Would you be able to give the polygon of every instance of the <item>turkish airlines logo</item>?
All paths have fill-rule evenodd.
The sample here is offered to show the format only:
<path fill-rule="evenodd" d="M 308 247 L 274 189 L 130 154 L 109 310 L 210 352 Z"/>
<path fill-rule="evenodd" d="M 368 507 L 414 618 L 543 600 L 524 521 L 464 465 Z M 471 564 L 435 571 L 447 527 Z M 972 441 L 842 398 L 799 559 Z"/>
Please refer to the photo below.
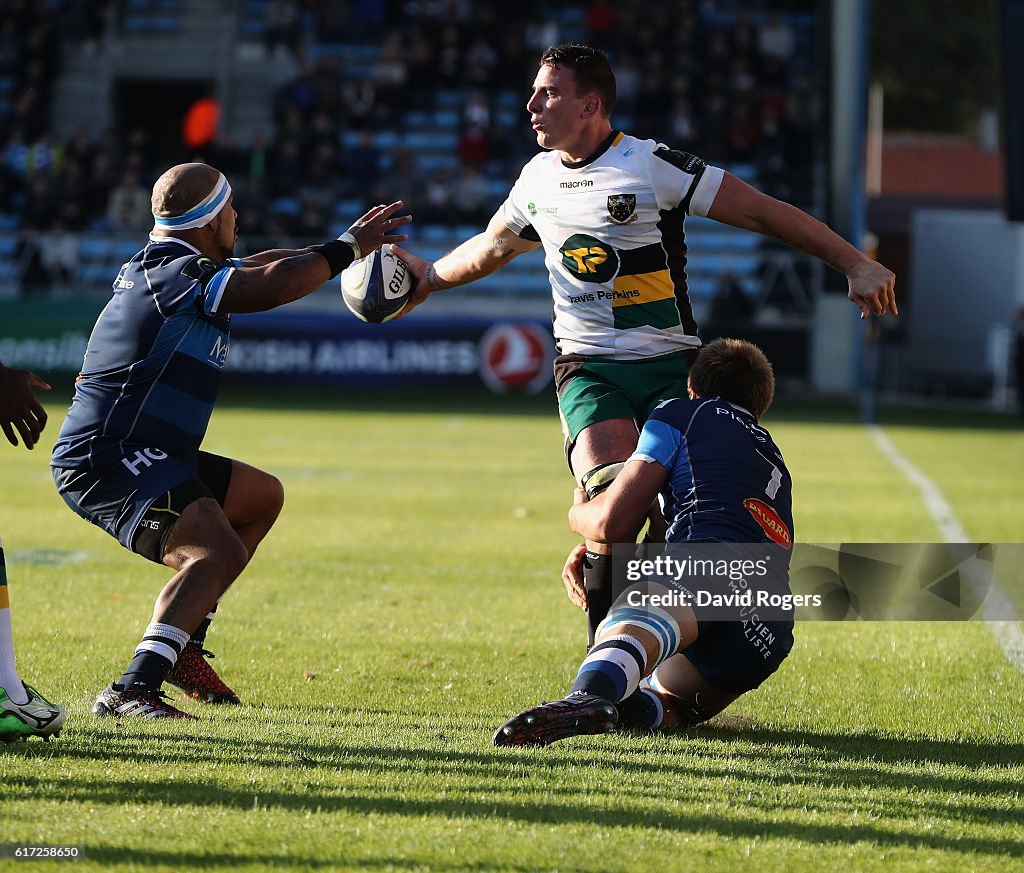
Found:
<path fill-rule="evenodd" d="M 507 393 L 511 391 L 523 391 L 530 394 L 537 393 L 548 385 L 552 378 L 551 367 L 554 354 L 551 334 L 531 322 L 499 322 L 492 326 L 483 336 L 480 343 L 480 376 L 485 385 L 494 393 Z"/>

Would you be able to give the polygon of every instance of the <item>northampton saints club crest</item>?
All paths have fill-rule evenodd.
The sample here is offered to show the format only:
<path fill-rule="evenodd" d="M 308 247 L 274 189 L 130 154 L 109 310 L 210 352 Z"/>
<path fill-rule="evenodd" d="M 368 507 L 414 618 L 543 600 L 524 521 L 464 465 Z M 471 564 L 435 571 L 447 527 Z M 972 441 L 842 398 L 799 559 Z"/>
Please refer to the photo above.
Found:
<path fill-rule="evenodd" d="M 638 218 L 635 213 L 636 207 L 636 196 L 631 194 L 618 194 L 614 195 L 609 195 L 607 199 L 607 207 L 612 221 L 621 224 L 630 223 Z"/>

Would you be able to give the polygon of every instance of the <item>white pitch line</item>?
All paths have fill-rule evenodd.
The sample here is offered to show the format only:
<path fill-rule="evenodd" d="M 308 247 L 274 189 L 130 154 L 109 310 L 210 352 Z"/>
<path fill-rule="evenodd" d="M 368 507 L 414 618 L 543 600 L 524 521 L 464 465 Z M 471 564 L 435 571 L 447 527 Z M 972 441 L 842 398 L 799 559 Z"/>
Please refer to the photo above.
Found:
<path fill-rule="evenodd" d="M 982 608 L 985 621 L 1008 659 L 1019 669 L 1024 671 L 1024 634 L 1018 622 L 1015 609 L 991 574 L 978 567 L 967 566 L 965 575 L 968 582 L 978 594 L 983 594 Z M 866 426 L 885 456 L 918 490 L 927 509 L 933 518 L 945 540 L 950 543 L 967 543 L 972 541 L 940 489 L 933 482 L 899 451 L 880 427 L 872 424 Z"/>

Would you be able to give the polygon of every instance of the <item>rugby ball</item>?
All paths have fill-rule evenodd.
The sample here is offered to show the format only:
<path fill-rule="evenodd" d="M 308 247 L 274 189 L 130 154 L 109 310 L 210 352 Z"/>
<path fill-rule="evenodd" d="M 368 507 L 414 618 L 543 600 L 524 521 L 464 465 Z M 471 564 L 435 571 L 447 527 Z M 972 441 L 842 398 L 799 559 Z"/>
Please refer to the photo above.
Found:
<path fill-rule="evenodd" d="M 369 255 L 354 262 L 341 273 L 340 281 L 342 297 L 350 311 L 364 322 L 381 323 L 396 317 L 404 307 L 413 288 L 413 276 L 405 263 L 391 251 L 390 246 L 381 246 Z"/>

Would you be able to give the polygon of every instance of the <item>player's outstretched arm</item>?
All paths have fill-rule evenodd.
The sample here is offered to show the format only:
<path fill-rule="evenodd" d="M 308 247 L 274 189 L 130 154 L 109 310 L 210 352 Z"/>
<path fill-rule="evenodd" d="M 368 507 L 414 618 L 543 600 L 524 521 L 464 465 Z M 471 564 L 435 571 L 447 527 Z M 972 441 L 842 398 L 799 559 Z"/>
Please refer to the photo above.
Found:
<path fill-rule="evenodd" d="M 339 239 L 324 244 L 290 252 L 285 256 L 261 265 L 247 266 L 237 269 L 228 282 L 218 310 L 224 314 L 266 311 L 307 296 L 352 263 L 356 254 L 350 244 Z M 347 232 L 355 239 L 361 256 L 366 256 L 383 244 L 404 241 L 408 235 L 394 232 L 412 220 L 410 216 L 392 217 L 402 205 L 402 200 L 391 204 L 375 206 L 352 225 Z"/>
<path fill-rule="evenodd" d="M 23 445 L 30 450 L 36 445 L 47 420 L 47 414 L 33 393 L 33 389 L 50 390 L 50 385 L 30 371 L 19 369 L 9 369 L 0 362 L 0 426 L 8 441 L 14 446 L 18 445 L 17 435 L 20 434 Z"/>
<path fill-rule="evenodd" d="M 243 258 L 237 259 L 242 267 L 264 266 L 282 259 L 317 251 L 317 246 L 308 246 L 297 249 L 272 249 L 248 255 Z M 369 215 L 381 210 L 389 209 L 397 204 L 387 206 L 381 204 L 372 209 L 348 229 L 347 233 L 351 233 L 358 243 L 360 238 L 359 233 L 368 227 L 364 223 Z M 360 244 L 361 256 L 366 256 L 385 240 L 378 241 L 375 246 L 372 239 L 366 241 L 367 248 Z M 410 216 L 407 220 L 411 220 Z"/>
<path fill-rule="evenodd" d="M 862 319 L 871 315 L 898 314 L 894 291 L 895 277 L 891 271 L 865 255 L 821 222 L 799 209 L 756 190 L 730 173 L 726 174 L 707 216 L 723 223 L 775 237 L 794 248 L 812 255 L 846 275 L 849 288 L 848 297 L 860 310 Z"/>
<path fill-rule="evenodd" d="M 541 243 L 521 238 L 506 226 L 499 213 L 492 218 L 484 232 L 469 239 L 435 262 L 429 262 L 394 245 L 393 250 L 411 270 L 416 281 L 410 300 L 402 312 L 403 316 L 423 302 L 434 292 L 466 284 L 491 274 L 520 254 L 536 249 Z"/>
<path fill-rule="evenodd" d="M 574 531 L 592 542 L 608 543 L 633 542 L 647 518 L 650 507 L 657 497 L 667 478 L 667 472 L 659 463 L 632 459 L 606 490 L 589 500 L 584 489 L 576 488 L 573 504 L 569 511 L 569 524 Z"/>

